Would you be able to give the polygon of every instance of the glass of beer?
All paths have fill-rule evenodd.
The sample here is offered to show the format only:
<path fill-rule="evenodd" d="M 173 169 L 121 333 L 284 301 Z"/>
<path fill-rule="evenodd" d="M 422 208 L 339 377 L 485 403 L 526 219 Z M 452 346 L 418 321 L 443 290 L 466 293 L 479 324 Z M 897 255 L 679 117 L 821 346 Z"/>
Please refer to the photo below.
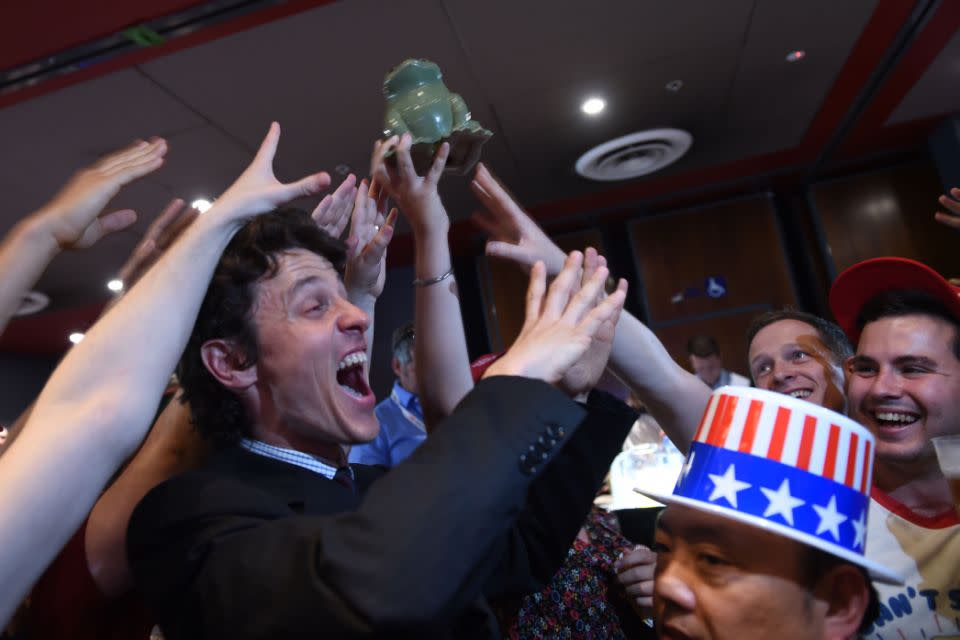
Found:
<path fill-rule="evenodd" d="M 950 486 L 953 497 L 954 504 L 960 515 L 960 435 L 939 436 L 932 439 L 938 459 L 940 467 Z"/>

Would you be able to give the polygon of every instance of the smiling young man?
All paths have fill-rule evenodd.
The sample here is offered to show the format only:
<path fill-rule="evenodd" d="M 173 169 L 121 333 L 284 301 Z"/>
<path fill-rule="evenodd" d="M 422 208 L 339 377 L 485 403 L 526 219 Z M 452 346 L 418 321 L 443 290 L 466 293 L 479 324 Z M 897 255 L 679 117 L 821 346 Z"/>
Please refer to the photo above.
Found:
<path fill-rule="evenodd" d="M 941 472 L 930 439 L 960 432 L 960 290 L 926 265 L 903 258 L 877 258 L 854 265 L 839 276 L 830 293 L 831 310 L 852 340 L 858 340 L 856 355 L 847 362 L 848 414 L 876 435 L 876 470 L 872 492 L 868 555 L 908 576 L 904 589 L 878 585 L 881 597 L 881 614 L 866 637 L 934 637 L 960 634 L 960 526 L 946 479 Z"/>

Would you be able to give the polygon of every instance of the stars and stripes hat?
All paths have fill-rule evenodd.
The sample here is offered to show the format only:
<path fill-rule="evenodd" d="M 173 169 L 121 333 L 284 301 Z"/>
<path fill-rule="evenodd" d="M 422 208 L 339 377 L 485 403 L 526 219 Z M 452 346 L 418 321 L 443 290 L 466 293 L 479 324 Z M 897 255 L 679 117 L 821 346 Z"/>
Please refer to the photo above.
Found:
<path fill-rule="evenodd" d="M 859 338 L 858 316 L 865 305 L 876 296 L 887 291 L 915 291 L 925 293 L 934 297 L 944 304 L 954 317 L 960 320 L 960 286 L 949 281 L 927 265 L 910 259 L 898 257 L 882 257 L 862 261 L 848 268 L 839 275 L 832 286 L 829 295 L 829 304 L 837 322 L 855 346 Z"/>
<path fill-rule="evenodd" d="M 902 583 L 900 575 L 864 557 L 875 442 L 872 433 L 847 417 L 811 403 L 761 389 L 725 386 L 713 392 L 672 495 L 663 495 L 638 488 L 634 490 L 659 502 L 685 506 L 736 520 L 801 542 L 863 567 L 875 581 Z"/>

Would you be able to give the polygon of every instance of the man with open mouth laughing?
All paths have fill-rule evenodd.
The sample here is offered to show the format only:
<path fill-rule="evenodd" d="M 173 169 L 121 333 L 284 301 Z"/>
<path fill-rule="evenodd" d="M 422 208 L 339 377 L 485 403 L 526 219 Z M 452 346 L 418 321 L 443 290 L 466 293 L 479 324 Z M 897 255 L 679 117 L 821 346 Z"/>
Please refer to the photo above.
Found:
<path fill-rule="evenodd" d="M 155 614 L 166 638 L 499 637 L 487 598 L 533 591 L 558 568 L 636 414 L 606 394 L 592 394 L 582 405 L 554 386 L 589 350 L 600 327 L 613 325 L 624 301 L 625 286 L 607 298 L 601 296 L 606 270 L 581 283 L 576 256 L 548 288 L 542 267 L 531 275 L 526 331 L 422 447 L 388 473 L 380 467 L 346 464 L 349 446 L 374 439 L 378 430 L 367 372 L 369 313 L 358 306 L 347 254 L 349 245 L 326 234 L 306 212 L 279 210 L 255 217 L 238 231 L 222 256 L 177 371 L 197 429 L 223 446 L 198 469 L 175 477 L 150 491 L 131 517 L 127 546 L 136 585 Z M 382 279 L 373 273 L 372 296 L 360 296 L 359 304 L 382 291 Z M 391 233 L 392 214 L 380 223 L 378 233 Z M 386 243 L 368 264 L 382 264 Z"/>

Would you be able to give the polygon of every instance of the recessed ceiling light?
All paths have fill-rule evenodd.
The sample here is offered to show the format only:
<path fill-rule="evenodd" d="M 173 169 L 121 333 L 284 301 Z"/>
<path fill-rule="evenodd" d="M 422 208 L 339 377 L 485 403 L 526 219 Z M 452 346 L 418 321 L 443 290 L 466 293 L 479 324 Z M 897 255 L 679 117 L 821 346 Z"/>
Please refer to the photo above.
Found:
<path fill-rule="evenodd" d="M 69 339 L 72 344 L 78 344 L 84 338 L 84 334 L 79 332 L 74 332 L 69 335 Z"/>
<path fill-rule="evenodd" d="M 122 280 L 116 279 L 112 279 L 107 284 L 107 288 L 111 291 L 115 292 L 119 292 L 123 290 L 123 284 Z"/>
<path fill-rule="evenodd" d="M 602 112 L 606 108 L 606 103 L 604 99 L 597 97 L 590 97 L 582 103 L 581 110 L 588 115 L 596 115 Z"/>
<path fill-rule="evenodd" d="M 211 208 L 212 204 L 209 200 L 203 198 L 199 198 L 191 202 L 191 207 L 202 213 L 206 212 L 207 210 Z"/>
<path fill-rule="evenodd" d="M 786 55 L 785 60 L 789 63 L 797 62 L 801 60 L 806 57 L 806 51 L 797 49 L 790 52 Z"/>
<path fill-rule="evenodd" d="M 674 92 L 678 92 L 683 86 L 683 81 L 678 79 L 677 80 L 673 80 L 667 83 L 664 87 L 669 91 Z"/>

